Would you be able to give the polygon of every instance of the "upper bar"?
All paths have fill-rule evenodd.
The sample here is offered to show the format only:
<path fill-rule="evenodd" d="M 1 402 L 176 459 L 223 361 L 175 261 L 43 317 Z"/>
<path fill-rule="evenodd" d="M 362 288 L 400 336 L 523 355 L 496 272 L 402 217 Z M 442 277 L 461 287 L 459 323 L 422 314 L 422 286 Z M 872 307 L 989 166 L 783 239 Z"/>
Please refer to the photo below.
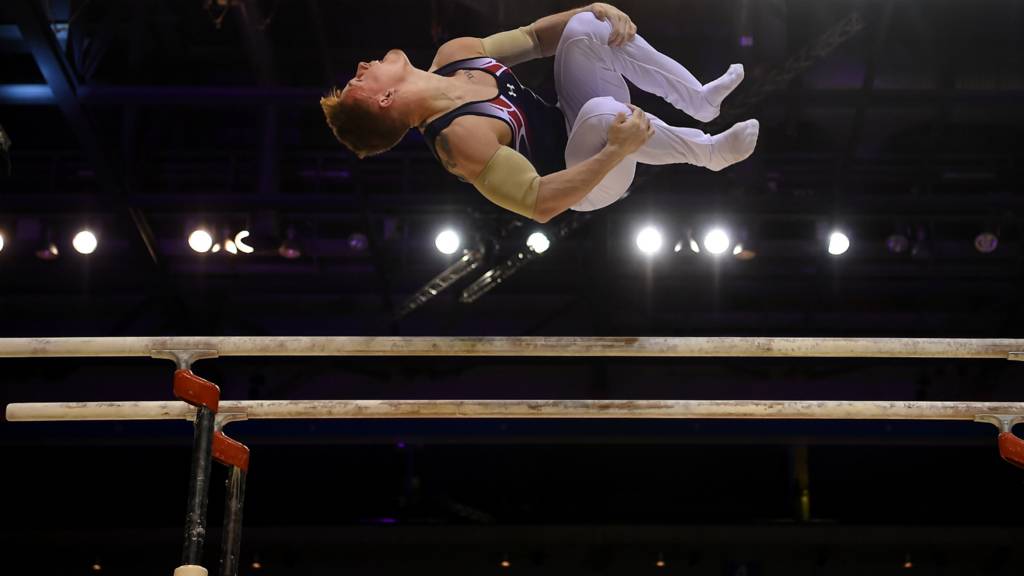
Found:
<path fill-rule="evenodd" d="M 0 339 L 0 357 L 15 357 L 152 356 L 155 351 L 178 350 L 211 350 L 222 356 L 492 356 L 525 357 L 784 357 L 975 358 L 1024 360 L 1024 339 L 868 338 L 676 337 L 372 337 L 350 336 L 328 337 L 237 337 L 154 337 L 16 338 Z"/>

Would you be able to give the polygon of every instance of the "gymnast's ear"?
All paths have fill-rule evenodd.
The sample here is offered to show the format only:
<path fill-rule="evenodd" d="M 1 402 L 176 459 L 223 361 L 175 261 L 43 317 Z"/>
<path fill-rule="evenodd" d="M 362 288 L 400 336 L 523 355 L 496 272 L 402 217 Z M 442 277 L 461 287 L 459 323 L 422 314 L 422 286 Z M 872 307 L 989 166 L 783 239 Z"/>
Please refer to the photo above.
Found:
<path fill-rule="evenodd" d="M 383 93 L 378 97 L 378 103 L 381 108 L 386 108 L 392 105 L 394 100 L 395 88 L 389 88 Z"/>

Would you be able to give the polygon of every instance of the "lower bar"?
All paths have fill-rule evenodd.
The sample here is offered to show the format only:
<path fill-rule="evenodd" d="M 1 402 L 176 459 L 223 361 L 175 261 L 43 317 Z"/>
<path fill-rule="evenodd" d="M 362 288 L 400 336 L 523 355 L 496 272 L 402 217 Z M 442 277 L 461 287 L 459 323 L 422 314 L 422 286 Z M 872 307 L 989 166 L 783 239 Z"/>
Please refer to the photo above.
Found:
<path fill-rule="evenodd" d="M 224 401 L 220 403 L 219 415 L 226 420 L 261 419 L 290 419 L 515 418 L 722 419 L 814 419 L 861 420 L 974 420 L 977 415 L 992 414 L 1024 417 L 1024 403 L 964 402 L 710 400 L 307 400 Z M 5 416 L 10 421 L 140 420 L 195 419 L 196 409 L 184 402 L 164 402 L 38 403 L 9 404 Z"/>

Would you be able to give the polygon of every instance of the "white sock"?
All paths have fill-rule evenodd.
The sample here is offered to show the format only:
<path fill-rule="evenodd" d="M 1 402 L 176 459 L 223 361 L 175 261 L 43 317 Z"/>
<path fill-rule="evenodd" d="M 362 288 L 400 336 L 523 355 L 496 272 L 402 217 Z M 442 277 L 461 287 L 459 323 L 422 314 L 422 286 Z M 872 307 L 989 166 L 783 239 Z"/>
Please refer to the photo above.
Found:
<path fill-rule="evenodd" d="M 747 158 L 751 155 L 755 148 L 759 132 L 759 122 L 755 118 L 746 121 L 737 123 L 724 132 L 711 136 L 712 142 L 709 160 L 706 167 L 714 171 L 718 171 Z"/>
<path fill-rule="evenodd" d="M 703 86 L 703 93 L 705 98 L 711 107 L 717 110 L 720 106 L 723 100 L 737 87 L 744 78 L 744 69 L 742 64 L 733 64 L 728 68 L 727 72 L 717 79 Z"/>

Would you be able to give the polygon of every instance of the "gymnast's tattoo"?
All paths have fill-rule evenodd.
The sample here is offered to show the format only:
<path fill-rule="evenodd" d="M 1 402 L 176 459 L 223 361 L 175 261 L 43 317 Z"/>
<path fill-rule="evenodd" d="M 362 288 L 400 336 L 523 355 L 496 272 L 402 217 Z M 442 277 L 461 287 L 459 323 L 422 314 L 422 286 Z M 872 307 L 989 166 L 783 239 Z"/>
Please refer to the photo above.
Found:
<path fill-rule="evenodd" d="M 442 132 L 438 136 L 436 140 L 438 149 L 441 151 L 440 157 L 446 168 L 450 171 L 454 171 L 456 164 L 453 159 L 454 157 L 450 144 L 446 135 Z"/>

